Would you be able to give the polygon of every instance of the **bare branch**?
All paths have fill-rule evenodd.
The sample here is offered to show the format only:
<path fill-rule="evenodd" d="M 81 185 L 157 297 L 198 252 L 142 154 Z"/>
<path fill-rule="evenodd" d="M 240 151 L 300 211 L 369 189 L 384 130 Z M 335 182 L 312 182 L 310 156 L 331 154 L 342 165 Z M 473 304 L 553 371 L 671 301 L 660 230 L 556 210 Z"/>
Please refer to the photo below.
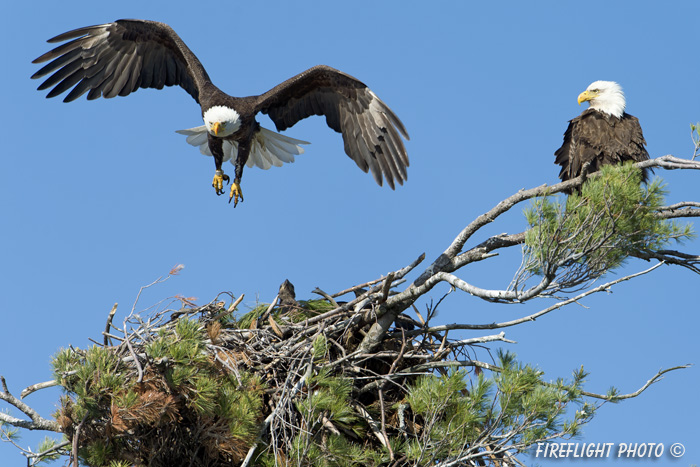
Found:
<path fill-rule="evenodd" d="M 439 272 L 431 277 L 431 279 L 448 282 L 452 286 L 479 298 L 490 301 L 497 302 L 513 302 L 517 303 L 525 301 L 538 296 L 551 284 L 551 280 L 547 277 L 543 277 L 540 283 L 525 291 L 520 292 L 516 290 L 489 290 L 476 287 L 471 285 L 451 274 L 443 272 Z"/>
<path fill-rule="evenodd" d="M 138 377 L 137 382 L 142 382 L 143 378 L 143 369 L 139 360 L 138 356 L 135 351 L 129 337 L 127 329 L 127 324 L 128 316 L 124 321 L 123 328 L 124 336 L 124 340 L 126 344 L 136 366 L 138 371 Z"/>
<path fill-rule="evenodd" d="M 386 276 L 381 291 L 381 296 L 378 303 L 382 303 L 386 301 L 388 297 L 391 286 L 394 279 L 395 274 L 392 272 Z"/>
<path fill-rule="evenodd" d="M 110 330 L 112 326 L 112 322 L 117 310 L 118 304 L 119 303 L 115 303 L 112 308 L 108 315 L 107 323 L 106 324 L 104 334 L 103 332 L 104 338 L 104 347 L 110 345 L 109 338 L 110 334 Z"/>
<path fill-rule="evenodd" d="M 365 283 L 348 288 L 336 293 L 332 294 L 331 297 L 336 298 L 346 294 L 352 292 L 365 288 L 369 286 L 374 285 L 385 280 L 384 278 L 380 278 Z M 412 270 L 425 259 L 425 253 L 422 253 L 417 259 L 407 266 L 399 270 L 394 272 L 395 278 L 398 279 L 402 278 Z"/>
<path fill-rule="evenodd" d="M 20 394 L 20 398 L 24 399 L 25 397 L 34 392 L 45 388 L 52 387 L 59 385 L 58 381 L 54 380 L 38 383 L 29 386 L 23 390 Z"/>
<path fill-rule="evenodd" d="M 56 422 L 42 418 L 36 411 L 17 398 L 11 395 L 7 387 L 6 381 L 4 377 L 0 376 L 0 381 L 2 385 L 2 392 L 0 392 L 0 399 L 12 405 L 30 417 L 31 421 L 24 420 L 13 417 L 0 411 L 0 420 L 16 427 L 32 430 L 44 430 L 48 431 L 61 432 L 61 428 Z"/>
<path fill-rule="evenodd" d="M 328 294 L 324 291 L 317 287 L 311 292 L 323 296 L 330 303 L 335 307 L 339 307 L 338 303 L 335 301 L 334 297 Z"/>
<path fill-rule="evenodd" d="M 353 407 L 359 414 L 369 422 L 369 425 L 374 435 L 385 447 L 389 448 L 389 440 L 385 437 L 386 435 L 382 431 L 380 426 L 362 406 L 356 403 Z"/>
<path fill-rule="evenodd" d="M 607 292 L 613 286 L 617 284 L 651 272 L 665 263 L 660 262 L 645 270 L 616 279 L 584 292 L 572 298 L 560 301 L 553 305 L 542 310 L 519 319 L 500 323 L 480 324 L 456 324 L 432 326 L 417 330 L 406 331 L 406 336 L 413 336 L 431 332 L 443 332 L 449 330 L 482 330 L 503 328 L 518 325 L 527 322 L 535 321 L 538 318 L 553 311 L 560 309 L 567 305 L 574 303 L 589 295 L 600 292 Z"/>
<path fill-rule="evenodd" d="M 686 254 L 684 253 L 671 250 L 660 250 L 655 252 L 651 251 L 637 251 L 632 253 L 632 256 L 649 261 L 649 260 L 654 259 L 664 262 L 664 263 L 677 265 L 688 269 L 697 274 L 700 274 L 700 256 Z"/>
<path fill-rule="evenodd" d="M 690 368 L 693 364 L 688 364 L 660 370 L 639 389 L 635 392 L 623 395 L 608 396 L 584 391 L 580 392 L 585 396 L 610 401 L 616 401 L 633 398 L 638 396 L 644 392 L 649 387 L 653 384 L 663 379 L 663 375 L 669 372 L 677 370 Z"/>
<path fill-rule="evenodd" d="M 512 344 L 516 344 L 517 342 L 510 340 L 505 338 L 505 332 L 498 333 L 500 334 L 466 339 L 450 342 L 447 346 L 453 347 L 464 346 L 478 344 L 483 344 L 489 342 L 500 341 Z"/>

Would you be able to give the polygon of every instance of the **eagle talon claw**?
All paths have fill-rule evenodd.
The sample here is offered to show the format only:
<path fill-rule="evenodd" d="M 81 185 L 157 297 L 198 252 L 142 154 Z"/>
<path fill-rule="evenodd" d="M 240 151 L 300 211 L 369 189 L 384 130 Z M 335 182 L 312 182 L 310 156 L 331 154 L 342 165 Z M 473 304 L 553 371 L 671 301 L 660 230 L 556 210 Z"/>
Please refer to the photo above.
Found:
<path fill-rule="evenodd" d="M 244 200 L 240 186 L 240 179 L 235 179 L 231 187 L 229 201 L 230 204 L 233 199 L 234 203 L 234 208 L 236 207 L 240 198 L 241 203 Z"/>
<path fill-rule="evenodd" d="M 228 184 L 230 180 L 229 176 L 223 173 L 223 171 L 217 170 L 213 179 L 212 185 L 215 189 L 217 195 L 221 195 L 224 194 L 224 188 L 223 190 L 224 180 Z"/>

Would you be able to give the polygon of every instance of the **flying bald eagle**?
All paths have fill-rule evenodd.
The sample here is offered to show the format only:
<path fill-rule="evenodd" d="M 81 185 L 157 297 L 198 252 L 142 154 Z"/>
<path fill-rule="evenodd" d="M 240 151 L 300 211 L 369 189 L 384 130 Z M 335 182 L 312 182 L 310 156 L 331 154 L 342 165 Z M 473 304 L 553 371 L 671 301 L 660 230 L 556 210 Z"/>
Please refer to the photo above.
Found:
<path fill-rule="evenodd" d="M 222 163 L 229 160 L 236 166 L 229 201 L 234 198 L 234 206 L 243 199 L 240 186 L 244 164 L 266 169 L 292 160 L 304 151 L 300 145 L 309 143 L 263 129 L 254 117 L 260 112 L 269 116 L 279 132 L 312 115 L 325 115 L 327 126 L 342 134 L 346 154 L 365 172 L 371 171 L 376 182 L 381 186 L 384 178 L 393 190 L 395 181 L 402 185 L 407 176 L 408 157 L 401 138 L 410 139 L 403 124 L 387 105 L 364 84 L 351 76 L 327 66 L 316 66 L 297 75 L 261 95 L 238 98 L 227 95 L 213 84 L 201 63 L 170 26 L 158 22 L 139 20 L 119 20 L 112 23 L 79 28 L 48 39 L 49 43 L 69 41 L 38 57 L 33 63 L 51 61 L 33 75 L 33 79 L 54 73 L 37 88 L 41 90 L 53 87 L 46 97 L 54 97 L 72 88 L 63 101 L 70 102 L 87 92 L 87 100 L 125 96 L 142 88 L 161 88 L 178 84 L 200 104 L 205 125 L 177 132 L 187 135 L 187 142 L 198 147 L 203 154 L 213 155 L 216 168 L 213 184 L 217 194 L 223 194 L 223 184 L 231 179 L 223 172 Z"/>
<path fill-rule="evenodd" d="M 578 177 L 585 163 L 590 162 L 589 172 L 598 171 L 602 165 L 622 163 L 626 161 L 640 162 L 649 159 L 641 127 L 637 118 L 625 112 L 625 98 L 621 88 L 617 83 L 609 81 L 595 81 L 582 93 L 578 96 L 578 103 L 589 101 L 590 106 L 577 117 L 570 121 L 564 136 L 564 143 L 555 153 L 555 162 L 562 167 L 559 176 L 562 181 Z M 648 180 L 649 169 L 643 169 L 642 176 L 644 182 Z"/>

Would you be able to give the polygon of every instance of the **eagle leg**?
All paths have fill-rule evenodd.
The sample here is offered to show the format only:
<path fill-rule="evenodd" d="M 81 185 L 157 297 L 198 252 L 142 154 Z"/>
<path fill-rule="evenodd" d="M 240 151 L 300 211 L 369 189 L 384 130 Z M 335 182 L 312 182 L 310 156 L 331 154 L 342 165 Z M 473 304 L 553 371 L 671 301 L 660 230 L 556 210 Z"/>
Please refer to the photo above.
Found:
<path fill-rule="evenodd" d="M 223 159 L 224 155 L 223 150 L 223 141 L 221 138 L 217 138 L 208 133 L 208 142 L 209 148 L 214 158 L 216 171 L 213 180 L 212 185 L 215 189 L 217 195 L 221 195 L 225 193 L 223 188 L 224 182 L 230 182 L 230 177 L 223 172 L 222 167 Z"/>
<path fill-rule="evenodd" d="M 234 201 L 234 209 L 237 205 L 239 200 L 243 201 L 242 191 L 240 185 L 242 176 L 243 168 L 247 161 L 251 150 L 251 140 L 254 132 L 252 132 L 250 138 L 239 141 L 238 152 L 235 164 L 235 177 L 231 187 L 229 202 Z M 253 127 L 255 132 L 259 127 L 256 121 L 256 126 Z"/>
<path fill-rule="evenodd" d="M 229 204 L 234 199 L 234 208 L 236 207 L 240 198 L 241 203 L 244 199 L 240 185 L 240 178 L 235 178 L 231 186 L 230 196 L 229 199 Z"/>
<path fill-rule="evenodd" d="M 212 185 L 215 189 L 217 195 L 220 195 L 224 193 L 223 184 L 230 181 L 230 177 L 228 175 L 224 174 L 223 170 L 216 170 L 213 180 Z"/>

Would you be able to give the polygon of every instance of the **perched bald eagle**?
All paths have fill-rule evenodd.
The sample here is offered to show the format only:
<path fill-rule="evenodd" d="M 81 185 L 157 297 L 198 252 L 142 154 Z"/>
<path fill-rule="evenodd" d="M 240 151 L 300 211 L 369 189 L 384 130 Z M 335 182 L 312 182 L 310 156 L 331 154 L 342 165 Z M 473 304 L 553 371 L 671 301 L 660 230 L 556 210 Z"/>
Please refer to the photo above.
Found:
<path fill-rule="evenodd" d="M 169 26 L 158 22 L 139 20 L 119 20 L 115 22 L 76 29 L 49 39 L 49 43 L 69 41 L 38 57 L 33 63 L 51 61 L 33 75 L 33 79 L 54 73 L 37 88 L 43 90 L 54 86 L 46 97 L 54 97 L 72 88 L 63 101 L 73 101 L 87 92 L 87 100 L 125 96 L 142 88 L 161 89 L 165 86 L 179 85 L 199 103 L 205 125 L 177 132 L 188 136 L 187 142 L 198 147 L 203 154 L 213 155 L 216 168 L 213 184 L 217 194 L 223 194 L 223 184 L 231 179 L 223 173 L 222 162 L 229 160 L 235 165 L 235 177 L 231 187 L 229 202 L 234 198 L 234 206 L 243 199 L 240 184 L 244 165 L 260 167 L 264 169 L 294 160 L 294 156 L 304 152 L 300 145 L 309 143 L 276 133 L 261 127 L 254 117 L 260 112 L 269 116 L 279 132 L 312 115 L 324 115 L 328 126 L 342 135 L 346 154 L 365 172 L 370 171 L 380 187 L 384 178 L 393 190 L 395 181 L 401 184 L 406 180 L 409 161 L 401 136 L 408 140 L 408 135 L 402 123 L 389 107 L 364 84 L 351 76 L 327 66 L 316 66 L 293 77 L 261 95 L 238 98 L 227 95 L 214 85 L 199 60 Z"/>
<path fill-rule="evenodd" d="M 595 81 L 582 93 L 578 96 L 578 103 L 589 101 L 590 106 L 577 117 L 570 121 L 564 136 L 564 143 L 555 153 L 555 163 L 561 165 L 560 180 L 565 181 L 579 176 L 585 163 L 590 162 L 589 172 L 598 171 L 604 164 L 618 164 L 628 161 L 640 162 L 649 159 L 641 127 L 637 118 L 625 112 L 625 98 L 621 88 L 617 83 L 609 81 Z M 642 174 L 643 182 L 647 182 L 649 169 L 644 169 Z"/>

